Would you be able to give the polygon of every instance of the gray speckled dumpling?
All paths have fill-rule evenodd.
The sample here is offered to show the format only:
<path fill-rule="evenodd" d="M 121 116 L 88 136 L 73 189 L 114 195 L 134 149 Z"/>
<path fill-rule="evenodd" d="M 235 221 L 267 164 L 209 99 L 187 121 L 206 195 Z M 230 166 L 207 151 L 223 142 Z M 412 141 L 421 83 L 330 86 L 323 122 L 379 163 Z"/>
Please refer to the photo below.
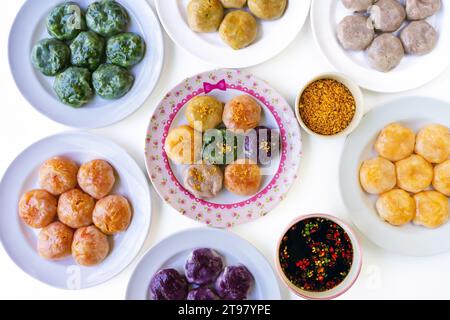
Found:
<path fill-rule="evenodd" d="M 398 65 L 404 56 L 404 51 L 403 46 L 399 38 L 394 35 L 389 33 L 385 33 L 375 38 L 374 40 L 367 50 L 367 57 L 369 62 L 372 67 L 379 71 L 384 72 L 390 71 Z"/>
<path fill-rule="evenodd" d="M 405 50 L 408 54 L 423 55 L 428 53 L 432 51 L 435 47 L 437 42 L 438 34 L 434 28 L 427 22 L 423 20 L 419 21 L 414 21 L 409 24 L 401 33 L 400 38 L 403 44 Z"/>
<path fill-rule="evenodd" d="M 427 18 L 437 13 L 441 9 L 442 5 L 441 0 L 406 0 L 406 11 L 408 20 L 422 20 Z"/>
<path fill-rule="evenodd" d="M 374 2 L 374 0 L 341 0 L 346 9 L 351 10 L 355 12 L 362 12 L 367 10 Z"/>
<path fill-rule="evenodd" d="M 404 7 L 396 0 L 378 0 L 374 5 L 369 8 L 369 13 L 372 20 L 374 24 L 375 29 L 384 32 L 393 32 L 399 29 L 405 20 L 406 16 L 406 12 Z"/>
<path fill-rule="evenodd" d="M 353 50 L 363 50 L 367 48 L 373 40 L 375 35 L 374 29 L 370 20 L 366 17 L 359 15 L 352 15 L 344 18 L 339 24 L 337 28 L 337 36 L 340 43 L 344 49 Z"/>

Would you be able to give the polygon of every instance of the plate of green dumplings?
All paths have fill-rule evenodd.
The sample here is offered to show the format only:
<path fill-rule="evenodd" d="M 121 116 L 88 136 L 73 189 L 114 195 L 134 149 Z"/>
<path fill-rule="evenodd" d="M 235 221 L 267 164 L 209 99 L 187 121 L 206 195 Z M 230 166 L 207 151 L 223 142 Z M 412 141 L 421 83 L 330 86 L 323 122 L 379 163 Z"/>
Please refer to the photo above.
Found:
<path fill-rule="evenodd" d="M 10 32 L 8 51 L 11 72 L 20 91 L 33 107 L 52 120 L 71 127 L 82 128 L 97 128 L 110 125 L 127 117 L 141 106 L 152 92 L 159 78 L 163 66 L 164 48 L 162 32 L 158 21 L 151 8 L 145 0 L 80 0 L 74 1 L 50 0 L 43 2 L 39 0 L 27 0 L 17 15 Z"/>

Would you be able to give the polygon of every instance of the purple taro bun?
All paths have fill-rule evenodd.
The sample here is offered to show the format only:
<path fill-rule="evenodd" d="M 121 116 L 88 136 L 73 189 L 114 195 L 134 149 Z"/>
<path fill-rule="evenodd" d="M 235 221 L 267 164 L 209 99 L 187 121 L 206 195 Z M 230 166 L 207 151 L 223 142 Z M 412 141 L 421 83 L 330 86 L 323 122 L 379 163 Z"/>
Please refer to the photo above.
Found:
<path fill-rule="evenodd" d="M 220 300 L 220 299 L 217 295 L 212 289 L 208 288 L 198 288 L 192 290 L 188 293 L 187 300 L 195 300 L 199 301 L 204 300 L 208 301 L 213 300 Z"/>
<path fill-rule="evenodd" d="M 199 285 L 207 285 L 213 283 L 217 278 L 223 269 L 223 259 L 215 250 L 203 248 L 194 250 L 189 256 L 186 262 L 185 267 L 185 271 L 186 277 L 189 283 Z"/>
<path fill-rule="evenodd" d="M 188 285 L 186 279 L 175 270 L 173 269 L 164 269 L 157 272 L 152 279 L 150 283 L 150 300 L 183 300 L 186 298 L 188 291 Z"/>
<path fill-rule="evenodd" d="M 237 266 L 232 266 L 226 267 L 222 273 L 217 279 L 215 284 L 215 288 L 218 295 L 224 300 L 245 300 L 253 286 L 254 282 L 253 276 L 247 268 L 242 265 Z"/>

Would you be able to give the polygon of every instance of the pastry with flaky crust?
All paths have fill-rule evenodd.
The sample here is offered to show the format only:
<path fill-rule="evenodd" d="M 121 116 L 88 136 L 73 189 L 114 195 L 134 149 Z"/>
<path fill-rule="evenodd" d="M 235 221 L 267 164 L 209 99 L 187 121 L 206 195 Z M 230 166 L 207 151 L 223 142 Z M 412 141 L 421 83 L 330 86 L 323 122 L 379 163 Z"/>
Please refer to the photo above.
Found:
<path fill-rule="evenodd" d="M 91 196 L 96 199 L 100 199 L 108 195 L 111 191 L 115 183 L 115 176 L 113 167 L 105 160 L 93 160 L 82 165 L 78 173 L 78 182 L 81 189 L 85 192 Z"/>
<path fill-rule="evenodd" d="M 413 193 L 417 193 L 422 191 L 426 189 L 431 185 L 433 178 L 433 166 L 423 158 L 418 155 L 411 155 L 411 156 L 396 163 L 397 185 L 402 189 L 409 192 Z"/>
<path fill-rule="evenodd" d="M 131 207 L 128 201 L 125 197 L 118 195 L 110 195 L 98 201 L 93 212 L 93 222 L 97 228 L 107 235 L 113 235 L 126 230 L 130 224 L 132 216 L 132 212 Z"/>
<path fill-rule="evenodd" d="M 442 225 L 448 221 L 449 215 L 449 209 L 448 198 L 442 194 L 438 192 L 434 191 L 425 191 L 414 196 L 416 204 L 416 215 L 413 221 L 416 225 L 422 225 L 428 228 L 436 228 Z"/>
<path fill-rule="evenodd" d="M 383 128 L 378 137 L 375 143 L 375 149 L 379 154 L 381 156 L 393 162 L 401 160 L 406 158 L 410 156 L 414 152 L 415 142 L 415 133 L 411 129 L 404 126 L 398 123 L 392 123 Z"/>
<path fill-rule="evenodd" d="M 365 191 L 371 194 L 380 194 L 388 191 L 394 188 L 396 184 L 396 180 L 395 165 L 388 160 L 378 157 L 363 162 L 360 169 L 360 181 L 361 185 Z"/>
<path fill-rule="evenodd" d="M 39 169 L 39 184 L 41 188 L 46 190 L 54 195 L 59 195 L 76 187 L 77 183 L 77 176 L 78 168 L 77 164 L 73 161 L 69 159 L 62 157 L 55 157 L 44 162 Z"/>
<path fill-rule="evenodd" d="M 95 204 L 95 200 L 89 195 L 85 193 L 78 189 L 74 189 L 61 195 L 58 202 L 58 217 L 61 222 L 70 227 L 76 229 L 82 227 L 88 226 L 92 224 L 92 214 Z"/>
<path fill-rule="evenodd" d="M 259 191 L 261 184 L 262 178 L 260 169 L 258 165 L 248 160 L 241 159 L 232 163 L 226 167 L 224 177 L 224 184 L 226 189 L 232 193 L 237 195 L 244 196 L 250 196 L 255 194 Z"/>
<path fill-rule="evenodd" d="M 90 226 L 88 227 L 84 227 L 77 230 L 74 235 L 72 246 L 72 255 L 74 259 L 79 265 L 86 266 L 92 266 L 100 264 L 104 260 L 108 254 L 110 249 L 109 243 L 106 235 L 104 234 L 94 226 Z"/>
<path fill-rule="evenodd" d="M 438 165 L 434 168 L 434 172 L 433 187 L 438 191 L 445 195 L 450 197 L 450 160 L 446 160 L 446 161 Z"/>
<path fill-rule="evenodd" d="M 33 190 L 24 194 L 20 199 L 18 207 L 19 215 L 22 221 L 30 227 L 39 229 L 45 227 L 51 223 L 54 219 L 56 215 L 57 211 L 57 199 L 51 194 L 45 190 Z"/>
<path fill-rule="evenodd" d="M 415 217 L 416 207 L 414 199 L 405 191 L 400 189 L 394 189 L 381 195 L 377 201 L 376 206 L 378 213 L 382 219 L 395 226 L 403 225 L 409 222 Z"/>
<path fill-rule="evenodd" d="M 449 129 L 445 126 L 436 124 L 425 126 L 417 135 L 415 150 L 417 154 L 421 155 L 423 157 L 428 161 L 432 163 L 441 163 L 445 161 L 449 158 L 450 154 L 450 133 Z"/>
<path fill-rule="evenodd" d="M 46 227 L 41 230 L 38 236 L 38 242 L 37 246 L 39 255 L 44 258 L 50 260 L 56 260 L 64 258 L 71 254 L 71 249 L 74 231 L 70 228 L 62 223 L 57 221 L 52 223 Z"/>

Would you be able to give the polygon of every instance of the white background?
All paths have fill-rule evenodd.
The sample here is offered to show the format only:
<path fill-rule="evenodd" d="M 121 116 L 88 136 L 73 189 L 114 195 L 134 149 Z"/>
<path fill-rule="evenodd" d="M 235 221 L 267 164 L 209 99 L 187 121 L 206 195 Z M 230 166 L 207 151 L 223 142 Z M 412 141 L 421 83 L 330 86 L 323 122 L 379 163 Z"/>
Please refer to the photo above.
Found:
<path fill-rule="evenodd" d="M 291 190 L 287 198 L 269 215 L 252 223 L 236 227 L 230 230 L 256 245 L 273 265 L 277 241 L 285 227 L 297 216 L 316 212 L 333 214 L 349 221 L 339 193 L 338 178 L 338 163 L 344 139 L 326 141 L 303 134 L 304 139 L 304 157 L 301 164 L 300 177 Z M 372 244 L 363 235 L 358 234 L 363 246 L 363 267 L 358 282 L 340 299 L 443 299 L 450 298 L 448 290 L 450 283 L 450 253 L 427 258 L 406 257 L 388 253 Z M 0 13 L 0 110 L 0 176 L 20 152 L 36 140 L 69 129 L 46 118 L 34 110 L 20 94 L 9 71 L 7 53 L 8 34 L 14 18 L 24 0 L 4 1 Z M 183 79 L 194 74 L 215 68 L 191 56 L 175 45 L 165 34 L 166 58 L 161 78 L 154 92 L 141 109 L 130 117 L 111 127 L 92 131 L 113 140 L 130 152 L 144 170 L 144 143 L 147 124 L 153 110 L 164 94 Z M 250 69 L 257 76 L 266 80 L 294 105 L 295 97 L 301 84 L 319 73 L 334 70 L 322 55 L 313 40 L 309 18 L 304 28 L 291 45 L 279 56 L 261 65 Z M 80 291 L 65 291 L 52 288 L 35 280 L 19 270 L 0 246 L 0 299 L 123 299 L 128 281 L 138 259 L 117 277 L 98 287 Z M 156 243 L 176 231 L 199 226 L 196 222 L 183 217 L 162 202 L 152 188 L 153 210 L 153 221 L 147 241 L 140 255 Z M 364 91 L 368 109 L 383 103 L 402 96 L 421 95 L 450 100 L 450 69 L 442 76 L 420 89 L 400 94 L 380 94 Z M 283 298 L 295 298 L 280 282 Z M 7 211 L 0 214 L 15 214 Z M 149 0 L 153 8 L 153 1 Z"/>

